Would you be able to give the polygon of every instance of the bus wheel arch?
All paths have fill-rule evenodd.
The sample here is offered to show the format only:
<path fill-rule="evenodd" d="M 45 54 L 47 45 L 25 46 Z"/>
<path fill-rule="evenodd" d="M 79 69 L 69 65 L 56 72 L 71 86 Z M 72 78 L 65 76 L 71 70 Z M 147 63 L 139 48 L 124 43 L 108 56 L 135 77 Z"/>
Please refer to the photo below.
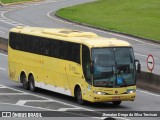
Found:
<path fill-rule="evenodd" d="M 29 87 L 30 91 L 35 92 L 36 90 L 35 83 L 34 76 L 31 72 L 28 77 L 29 85 Z"/>
<path fill-rule="evenodd" d="M 83 100 L 81 87 L 78 85 L 76 85 L 74 89 L 74 96 L 79 104 L 83 105 L 85 102 L 84 100 Z"/>
<path fill-rule="evenodd" d="M 21 82 L 24 89 L 28 90 L 29 89 L 28 80 L 27 82 L 27 77 L 24 71 L 22 71 L 20 75 L 20 82 Z"/>

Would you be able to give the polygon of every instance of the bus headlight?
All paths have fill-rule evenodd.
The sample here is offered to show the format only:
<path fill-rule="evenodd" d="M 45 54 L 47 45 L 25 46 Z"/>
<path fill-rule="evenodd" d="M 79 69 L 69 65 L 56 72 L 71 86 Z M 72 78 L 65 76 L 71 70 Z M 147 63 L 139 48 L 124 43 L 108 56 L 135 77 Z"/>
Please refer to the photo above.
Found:
<path fill-rule="evenodd" d="M 135 90 L 129 90 L 128 89 L 127 94 L 135 93 L 137 91 Z"/>
<path fill-rule="evenodd" d="M 103 95 L 105 95 L 105 92 L 95 91 L 94 90 L 94 94 Z"/>

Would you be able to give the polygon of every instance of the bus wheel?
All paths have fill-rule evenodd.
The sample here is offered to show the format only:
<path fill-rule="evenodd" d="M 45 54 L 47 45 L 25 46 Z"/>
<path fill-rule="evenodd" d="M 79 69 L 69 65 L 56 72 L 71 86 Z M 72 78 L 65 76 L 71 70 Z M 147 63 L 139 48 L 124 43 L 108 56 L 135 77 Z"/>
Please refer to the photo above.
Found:
<path fill-rule="evenodd" d="M 28 82 L 25 74 L 22 74 L 21 77 L 22 85 L 24 89 L 28 90 L 29 88 Z"/>
<path fill-rule="evenodd" d="M 121 104 L 121 101 L 113 101 L 113 103 L 112 101 L 113 105 L 118 106 Z"/>
<path fill-rule="evenodd" d="M 34 79 L 35 78 L 31 75 L 29 78 L 29 85 L 30 91 L 35 92 L 36 90 Z"/>
<path fill-rule="evenodd" d="M 82 99 L 82 92 L 80 88 L 81 87 L 78 87 L 76 93 L 77 102 L 82 105 L 86 102 Z"/>

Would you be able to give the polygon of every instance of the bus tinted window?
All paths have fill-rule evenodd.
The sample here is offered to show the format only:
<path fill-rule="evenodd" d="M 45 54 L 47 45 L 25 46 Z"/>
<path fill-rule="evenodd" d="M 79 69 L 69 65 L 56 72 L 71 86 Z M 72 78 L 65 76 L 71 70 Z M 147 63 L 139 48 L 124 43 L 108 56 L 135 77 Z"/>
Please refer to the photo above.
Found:
<path fill-rule="evenodd" d="M 59 58 L 59 47 L 60 43 L 59 45 L 60 42 L 56 40 L 52 40 L 54 41 L 51 41 L 50 48 L 50 56 L 54 57 Z"/>
<path fill-rule="evenodd" d="M 71 61 L 78 63 L 80 63 L 80 44 L 74 43 L 63 41 L 52 39 L 40 37 L 23 34 L 15 33 L 10 33 L 10 38 L 9 43 L 10 47 L 14 49 L 23 51 L 37 54 L 42 55 L 58 58 Z"/>
<path fill-rule="evenodd" d="M 83 45 L 82 48 L 82 60 L 83 72 L 86 80 L 91 84 L 91 80 L 90 71 L 90 51 L 88 47 Z"/>
<path fill-rule="evenodd" d="M 71 61 L 73 61 L 79 63 L 80 63 L 80 45 L 75 43 L 71 43 L 71 47 L 70 48 L 72 49 L 70 53 L 70 57 Z"/>
<path fill-rule="evenodd" d="M 70 54 L 69 56 L 70 52 L 69 54 L 70 49 L 69 51 L 70 47 L 70 46 L 68 42 L 61 42 L 60 51 L 60 58 L 64 59 L 69 60 L 69 59 Z"/>
<path fill-rule="evenodd" d="M 75 62 L 80 63 L 80 45 L 75 43 L 67 42 L 61 42 L 60 52 L 61 50 L 60 54 L 60 58 L 68 60 Z"/>

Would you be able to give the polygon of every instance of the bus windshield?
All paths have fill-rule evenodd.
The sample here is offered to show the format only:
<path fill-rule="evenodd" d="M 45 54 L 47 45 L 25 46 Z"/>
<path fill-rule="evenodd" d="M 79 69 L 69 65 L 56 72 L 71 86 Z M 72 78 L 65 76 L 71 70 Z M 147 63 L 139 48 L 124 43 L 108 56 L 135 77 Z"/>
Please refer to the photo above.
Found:
<path fill-rule="evenodd" d="M 133 50 L 131 47 L 128 47 L 124 48 L 93 48 L 92 51 L 92 59 L 94 67 L 93 82 L 94 86 L 105 87 L 122 87 L 126 86 L 135 85 L 135 71 L 136 73 L 135 67 Z"/>

